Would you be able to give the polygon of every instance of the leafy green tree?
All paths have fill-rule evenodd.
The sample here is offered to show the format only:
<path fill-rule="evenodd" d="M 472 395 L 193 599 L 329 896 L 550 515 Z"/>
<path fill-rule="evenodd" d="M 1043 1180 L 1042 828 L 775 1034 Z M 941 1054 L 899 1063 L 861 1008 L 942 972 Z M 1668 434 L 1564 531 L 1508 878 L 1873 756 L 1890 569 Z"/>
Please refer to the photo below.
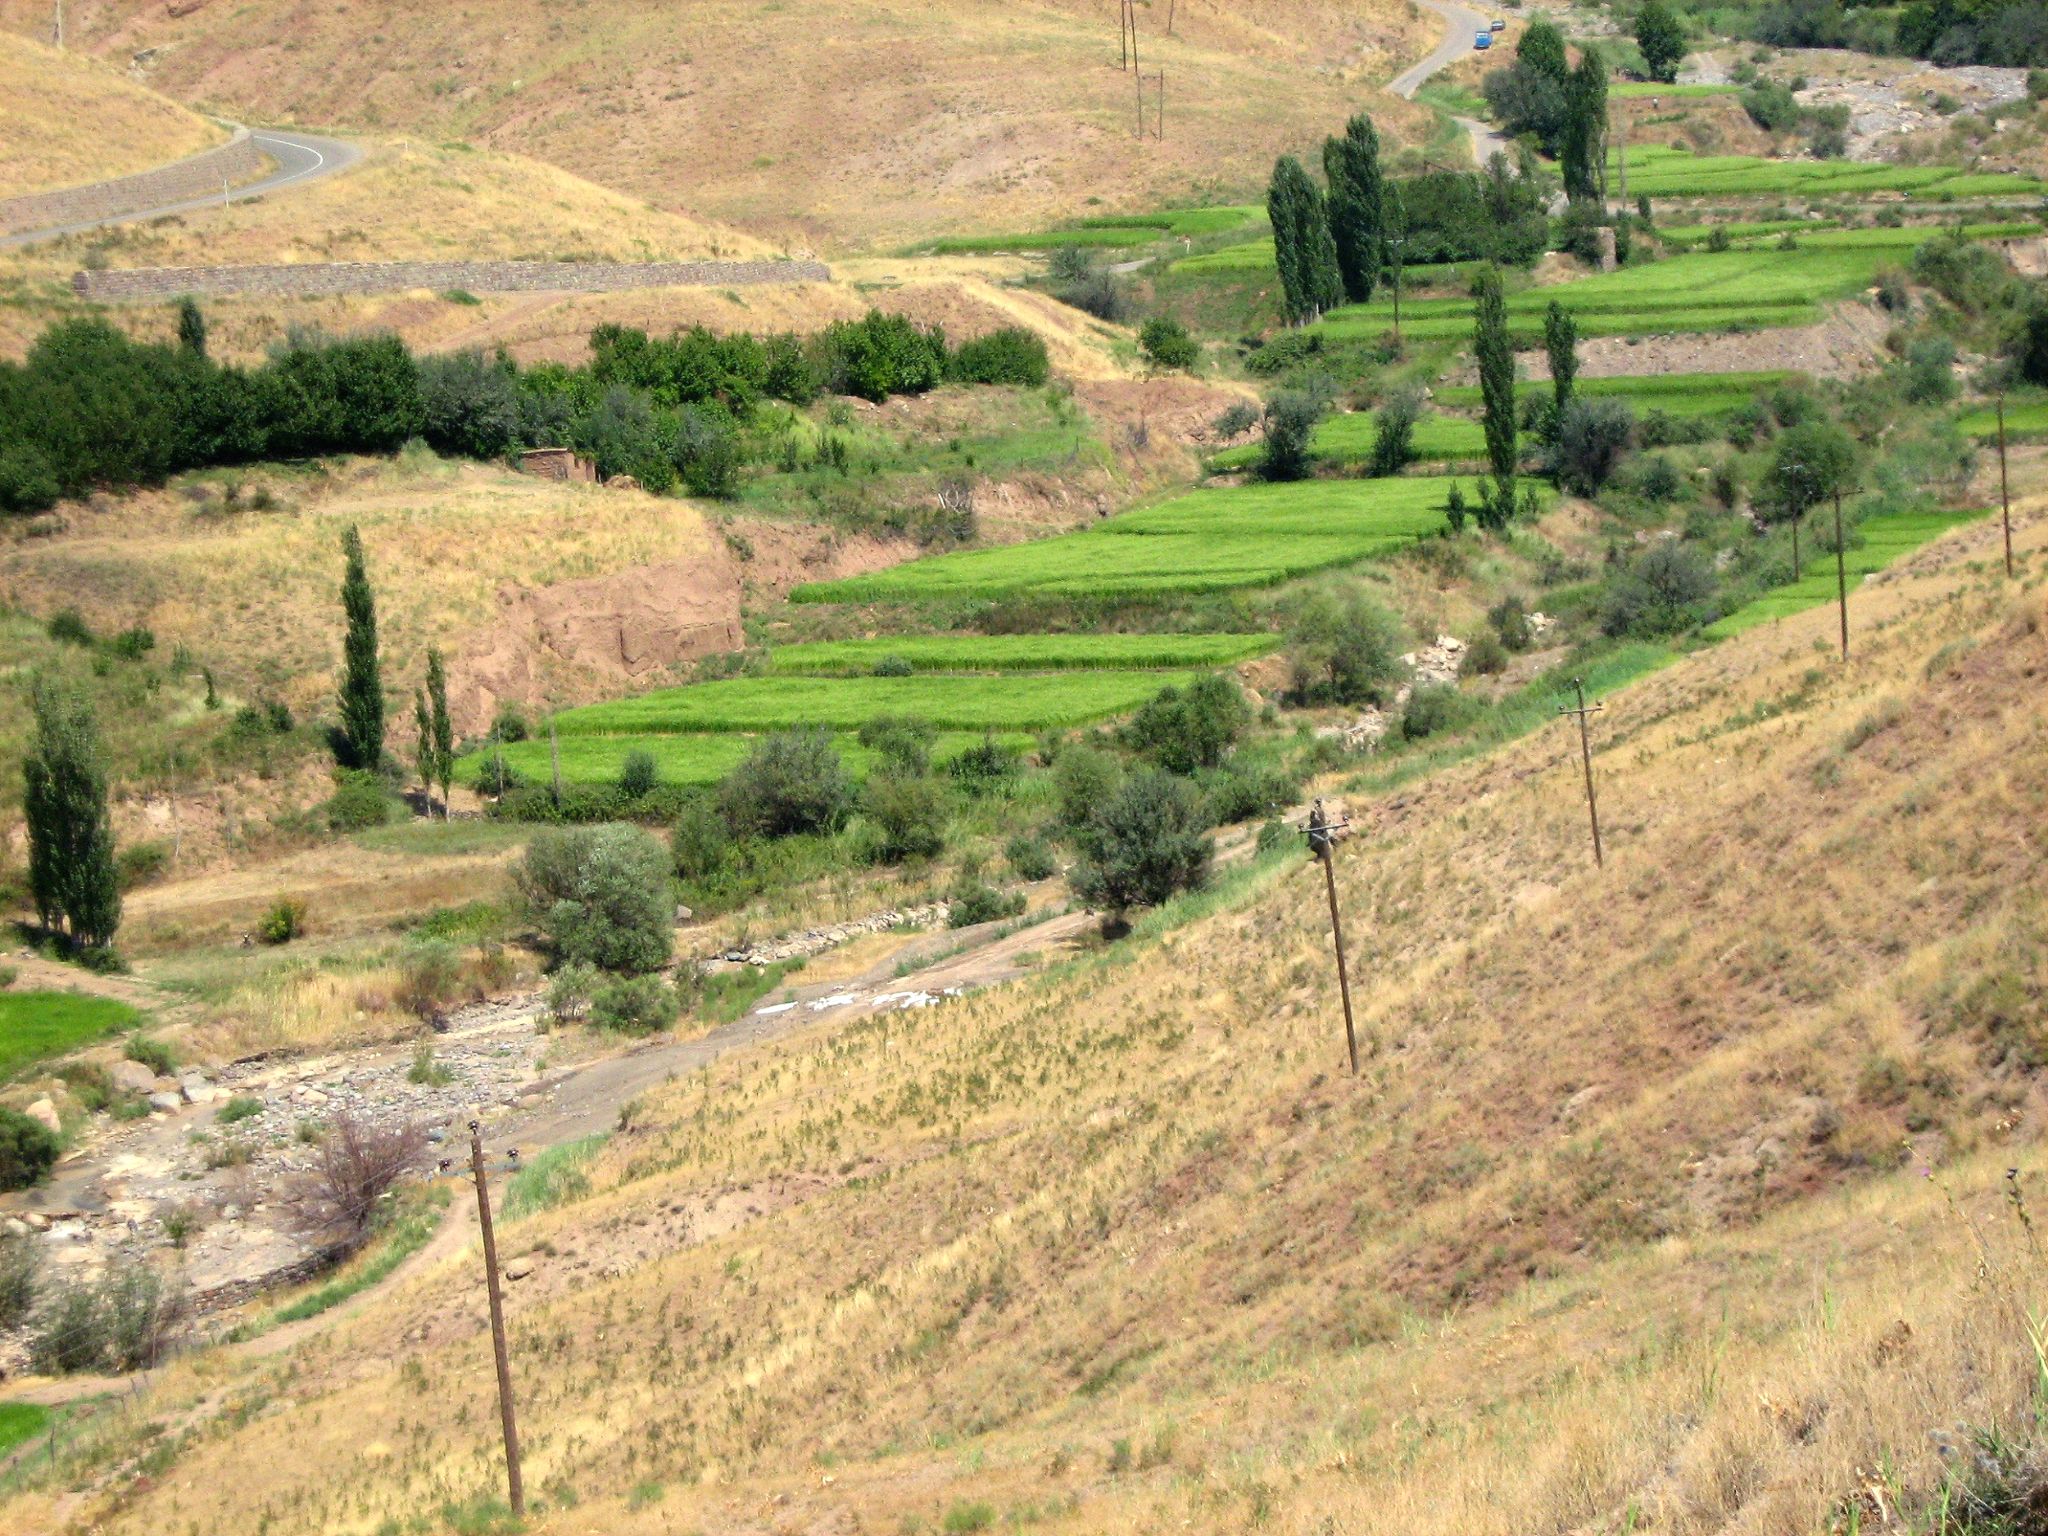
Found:
<path fill-rule="evenodd" d="M 1398 619 L 1386 608 L 1365 593 L 1322 588 L 1305 599 L 1289 623 L 1287 633 L 1293 697 L 1306 704 L 1383 704 L 1391 700 L 1401 678 L 1404 640 Z"/>
<path fill-rule="evenodd" d="M 1131 746 L 1173 773 L 1186 774 L 1218 766 L 1251 719 L 1251 711 L 1238 685 L 1226 675 L 1212 674 L 1183 689 L 1169 685 L 1136 712 L 1125 732 Z"/>
<path fill-rule="evenodd" d="M 1328 218 L 1346 299 L 1354 303 L 1368 302 L 1378 280 L 1384 234 L 1384 179 L 1379 160 L 1379 143 L 1375 127 L 1368 116 L 1360 112 L 1349 120 L 1344 137 L 1325 140 L 1324 165 L 1329 188 Z"/>
<path fill-rule="evenodd" d="M 194 298 L 188 295 L 180 299 L 178 307 L 178 338 L 180 347 L 188 353 L 204 359 L 207 354 L 207 325 L 203 314 Z"/>
<path fill-rule="evenodd" d="M 628 825 L 614 823 L 589 827 L 543 828 L 536 833 L 515 876 L 519 893 L 553 957 L 560 962 L 589 964 L 608 971 L 637 975 L 658 969 L 670 960 L 673 944 L 673 913 L 669 856 L 651 835 Z"/>
<path fill-rule="evenodd" d="M 1598 494 L 1615 471 L 1633 438 L 1635 418 L 1626 401 L 1609 398 L 1577 399 L 1559 414 L 1556 435 L 1556 470 L 1560 485 L 1586 497 Z"/>
<path fill-rule="evenodd" d="M 1324 197 L 1294 156 L 1283 156 L 1277 161 L 1268 192 L 1268 210 L 1274 233 L 1276 252 L 1288 319 L 1295 324 L 1310 322 L 1342 301 L 1343 284 Z"/>
<path fill-rule="evenodd" d="M 801 729 L 770 735 L 759 740 L 748 756 L 719 786 L 719 803 L 729 826 L 739 835 L 770 836 L 836 831 L 844 824 L 856 801 L 855 790 L 829 734 L 823 729 Z"/>
<path fill-rule="evenodd" d="M 1560 148 L 1560 168 L 1567 197 L 1604 201 L 1606 180 L 1607 102 L 1608 87 L 1605 67 L 1596 51 L 1586 49 L 1567 83 L 1567 112 Z"/>
<path fill-rule="evenodd" d="M 1504 528 L 1513 515 L 1518 454 L 1513 349 L 1499 268 L 1489 265 L 1480 272 L 1474 283 L 1475 313 L 1475 346 L 1483 408 L 1483 422 L 1493 483 L 1482 498 L 1479 516 L 1482 525 L 1491 529 Z"/>
<path fill-rule="evenodd" d="M 1413 389 L 1396 390 L 1380 407 L 1375 417 L 1375 438 L 1366 473 L 1373 477 L 1398 475 L 1411 458 L 1413 429 L 1421 413 L 1421 396 Z"/>
<path fill-rule="evenodd" d="M 346 625 L 340 700 L 342 748 L 346 766 L 375 771 L 382 761 L 386 727 L 384 695 L 379 658 L 375 602 L 358 529 L 352 524 L 342 536 L 346 565 L 342 596 Z"/>
<path fill-rule="evenodd" d="M 1774 447 L 1771 466 L 1758 490 L 1758 501 L 1773 521 L 1790 521 L 1840 491 L 1846 491 L 1854 478 L 1855 444 L 1846 431 L 1829 420 L 1812 419 L 1780 432 Z"/>
<path fill-rule="evenodd" d="M 1152 361 L 1162 367 L 1183 371 L 1193 371 L 1201 360 L 1201 346 L 1180 321 L 1169 316 L 1156 316 L 1144 323 L 1139 335 L 1140 347 Z"/>
<path fill-rule="evenodd" d="M 1191 783 L 1154 768 L 1132 773 L 1106 801 L 1099 805 L 1078 835 L 1083 857 L 1070 876 L 1075 893 L 1085 902 L 1105 910 L 1118 923 L 1129 908 L 1159 904 L 1182 890 L 1198 888 L 1206 882 L 1211 854 L 1201 796 Z"/>
<path fill-rule="evenodd" d="M 1676 14 L 1663 0 L 1646 0 L 1637 14 L 1635 38 L 1652 80 L 1666 84 L 1675 82 L 1678 68 L 1687 51 L 1686 36 Z"/>
<path fill-rule="evenodd" d="M 36 735 L 24 767 L 24 809 L 29 845 L 28 873 L 31 894 L 43 926 L 66 933 L 74 945 L 95 950 L 110 945 L 122 916 L 114 844 L 107 804 L 107 781 L 96 721 L 88 702 L 76 691 L 40 678 L 32 693 Z"/>
<path fill-rule="evenodd" d="M 1528 24 L 1517 47 L 1517 62 L 1563 86 L 1570 69 L 1566 44 L 1562 31 L 1552 22 L 1545 18 L 1536 18 Z"/>
<path fill-rule="evenodd" d="M 918 774 L 899 767 L 883 769 L 870 775 L 862 794 L 863 809 L 879 835 L 875 853 L 883 862 L 897 863 L 910 858 L 931 858 L 943 850 L 949 807 L 944 785 L 930 774 Z"/>
<path fill-rule="evenodd" d="M 1547 306 L 1545 321 L 1545 347 L 1552 378 L 1555 410 L 1560 417 L 1572 400 L 1578 364 L 1576 351 L 1577 337 L 1576 323 L 1572 313 L 1553 299 Z"/>
<path fill-rule="evenodd" d="M 1312 467 L 1312 443 L 1315 430 L 1323 414 L 1323 404 L 1314 396 L 1302 391 L 1284 391 L 1268 403 L 1264 418 L 1263 452 L 1258 466 L 1261 478 L 1278 482 L 1299 480 L 1307 477 Z"/>

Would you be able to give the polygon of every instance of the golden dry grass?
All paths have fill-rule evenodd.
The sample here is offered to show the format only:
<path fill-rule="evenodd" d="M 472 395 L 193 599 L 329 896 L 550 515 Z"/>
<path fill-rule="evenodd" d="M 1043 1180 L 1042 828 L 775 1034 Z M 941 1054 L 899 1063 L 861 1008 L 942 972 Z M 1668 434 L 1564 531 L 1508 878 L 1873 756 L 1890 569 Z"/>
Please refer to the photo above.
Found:
<path fill-rule="evenodd" d="M 538 1267 L 511 1291 L 513 1355 L 538 1531 L 929 1529 L 956 1507 L 1053 1530 L 1482 1533 L 1809 1531 L 1855 1503 L 1866 1528 L 1933 1480 L 1957 1423 L 2024 1427 L 2035 1376 L 2024 1316 L 2048 1303 L 2048 1272 L 1998 1191 L 2008 1165 L 2040 1208 L 2040 999 L 2048 989 L 2048 722 L 2037 702 L 2048 664 L 2048 522 L 2023 529 L 2029 588 L 2016 593 L 1994 574 L 1990 527 L 1955 534 L 1855 597 L 1856 657 L 1837 664 L 1822 610 L 1706 651 L 1612 698 L 1595 735 L 1610 858 L 1590 867 L 1574 743 L 1563 726 L 1391 796 L 1351 798 L 1362 831 L 1339 855 L 1370 1058 L 1358 1082 L 1343 1076 L 1319 879 L 1300 867 L 1164 939 L 942 1007 L 803 1034 L 655 1094 L 594 1166 L 591 1199 L 509 1228 L 504 1245 Z M 149 1418 L 207 1396 L 221 1416 L 151 1482 L 60 1472 L 94 1489 L 66 1517 L 111 1531 L 369 1531 L 490 1492 L 497 1478 L 487 1348 L 472 1254 L 413 1278 L 281 1364 L 203 1357 L 172 1372 Z M 0 1514 L 35 1526 L 54 1506 L 34 1491 Z"/>
<path fill-rule="evenodd" d="M 115 65 L 75 51 L 61 52 L 25 37 L 0 32 L 0 199 L 141 172 L 227 141 L 227 131 L 121 74 Z M 48 37 L 49 6 L 41 7 L 42 36 Z"/>
<path fill-rule="evenodd" d="M 151 79 L 177 98 L 270 119 L 473 141 L 534 156 L 662 207 L 686 209 L 780 239 L 822 247 L 926 237 L 954 228 L 1032 227 L 1042 218 L 1155 206 L 1212 188 L 1262 185 L 1276 153 L 1315 144 L 1368 98 L 1397 137 L 1418 137 L 1425 114 L 1370 90 L 1435 41 L 1439 23 L 1391 0 L 1244 0 L 1178 7 L 1174 38 L 1164 38 L 1164 1 L 1139 5 L 1142 62 L 1168 72 L 1166 139 L 1136 143 L 1132 77 L 1119 70 L 1113 12 L 1096 0 L 1041 0 L 1010 6 L 893 0 L 836 0 L 805 6 L 711 0 L 681 8 L 635 2 L 591 12 L 540 11 L 493 0 L 452 13 L 383 1 L 332 12 L 271 0 L 174 16 L 148 0 L 115 0 L 74 23 L 82 45 L 124 55 L 146 44 L 164 47 Z M 43 20 L 40 0 L 3 0 L 0 21 L 24 32 Z"/>

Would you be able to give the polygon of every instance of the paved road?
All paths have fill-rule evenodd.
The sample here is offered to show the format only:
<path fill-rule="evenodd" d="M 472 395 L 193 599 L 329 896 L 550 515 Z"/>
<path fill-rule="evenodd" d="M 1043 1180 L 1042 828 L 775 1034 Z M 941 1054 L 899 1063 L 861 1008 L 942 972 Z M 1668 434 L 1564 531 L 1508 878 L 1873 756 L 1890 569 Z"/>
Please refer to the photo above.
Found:
<path fill-rule="evenodd" d="M 1446 35 L 1435 50 L 1390 82 L 1389 91 L 1408 100 L 1433 76 L 1470 54 L 1476 34 L 1489 28 L 1492 16 L 1451 0 L 1417 0 L 1418 4 L 1442 17 L 1446 25 Z M 1494 152 L 1508 153 L 1512 160 L 1511 141 L 1488 125 L 1463 117 L 1454 119 L 1468 136 L 1475 163 L 1483 166 Z"/>
<path fill-rule="evenodd" d="M 252 130 L 251 138 L 277 163 L 275 171 L 261 179 L 229 190 L 226 200 L 236 202 L 257 198 L 281 189 L 314 181 L 349 169 L 362 159 L 362 149 L 342 140 L 285 130 Z M 0 238 L 0 249 L 13 248 L 100 227 L 167 216 L 221 206 L 221 196 L 207 196 L 77 223 L 24 232 Z"/>

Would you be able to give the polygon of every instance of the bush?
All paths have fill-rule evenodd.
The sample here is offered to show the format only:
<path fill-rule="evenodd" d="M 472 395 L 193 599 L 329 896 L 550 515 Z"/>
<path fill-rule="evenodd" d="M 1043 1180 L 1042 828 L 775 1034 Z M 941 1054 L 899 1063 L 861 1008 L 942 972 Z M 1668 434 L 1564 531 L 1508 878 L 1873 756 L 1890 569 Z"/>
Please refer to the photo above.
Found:
<path fill-rule="evenodd" d="M 549 1015 L 557 1023 L 566 1024 L 575 1022 L 587 1014 L 594 994 L 601 981 L 601 973 L 590 965 L 570 962 L 558 968 L 550 978 L 547 1001 Z"/>
<path fill-rule="evenodd" d="M 1006 895 L 981 882 L 963 875 L 946 894 L 949 905 L 948 928 L 957 929 L 1020 915 L 1026 907 L 1026 900 L 1021 893 Z"/>
<path fill-rule="evenodd" d="M 1421 413 L 1421 396 L 1413 390 L 1399 390 L 1383 403 L 1376 416 L 1374 442 L 1367 470 L 1369 475 L 1379 477 L 1397 475 L 1410 461 L 1413 429 Z"/>
<path fill-rule="evenodd" d="M 1789 88 L 1776 82 L 1759 81 L 1742 92 L 1742 105 L 1755 123 L 1768 132 L 1789 132 L 1800 124 L 1802 113 L 1799 104 Z"/>
<path fill-rule="evenodd" d="M 1251 710 L 1235 680 L 1217 673 L 1182 689 L 1170 685 L 1139 709 L 1124 731 L 1131 748 L 1151 758 L 1172 773 L 1185 774 L 1217 766 L 1251 720 Z"/>
<path fill-rule="evenodd" d="M 1604 487 L 1630 445 L 1634 424 L 1633 414 L 1625 401 L 1609 398 L 1573 397 L 1558 422 L 1556 465 L 1559 482 L 1566 488 L 1584 496 L 1597 495 Z"/>
<path fill-rule="evenodd" d="M 59 498 L 60 487 L 46 455 L 32 444 L 13 443 L 0 447 L 0 512 L 23 514 L 40 512 L 54 505 Z"/>
<path fill-rule="evenodd" d="M 1255 426 L 1260 420 L 1260 412 L 1249 403 L 1240 401 L 1226 408 L 1211 424 L 1211 434 L 1219 439 L 1229 439 L 1240 435 Z"/>
<path fill-rule="evenodd" d="M 1012 872 L 1021 880 L 1033 882 L 1048 878 L 1057 872 L 1058 864 L 1052 848 L 1042 838 L 1020 834 L 1011 838 L 1005 846 L 1005 858 Z"/>
<path fill-rule="evenodd" d="M 1524 601 L 1518 594 L 1508 594 L 1498 601 L 1487 613 L 1488 623 L 1504 647 L 1511 652 L 1527 651 L 1535 637 L 1528 610 Z"/>
<path fill-rule="evenodd" d="M 671 829 L 670 840 L 673 867 L 678 877 L 685 880 L 700 880 L 714 873 L 725 862 L 731 843 L 730 833 L 723 818 L 709 804 L 699 801 L 686 806 Z"/>
<path fill-rule="evenodd" d="M 1298 782 L 1277 769 L 1252 767 L 1232 762 L 1204 784 L 1208 818 L 1213 825 L 1231 825 L 1267 817 L 1293 802 L 1299 791 Z"/>
<path fill-rule="evenodd" d="M 1451 684 L 1421 684 L 1412 689 L 1400 719 L 1401 736 L 1407 740 L 1420 740 L 1468 724 L 1477 712 L 1478 704 Z"/>
<path fill-rule="evenodd" d="M 431 355 L 419 361 L 419 380 L 422 414 L 421 437 L 438 452 L 483 460 L 501 458 L 517 445 L 520 427 L 520 399 L 516 372 L 509 365 L 486 359 L 480 351 Z"/>
<path fill-rule="evenodd" d="M 1145 354 L 1160 367 L 1191 372 L 1199 364 L 1201 356 L 1200 345 L 1181 322 L 1169 316 L 1157 316 L 1145 322 L 1139 333 L 1140 345 Z"/>
<path fill-rule="evenodd" d="M 1509 663 L 1509 656 L 1506 647 L 1497 634 L 1490 629 L 1481 632 L 1468 643 L 1462 670 L 1481 676 L 1495 676 L 1505 671 Z"/>
<path fill-rule="evenodd" d="M 1078 275 L 1058 284 L 1053 291 L 1058 301 L 1109 323 L 1120 324 L 1130 320 L 1132 303 L 1128 288 L 1116 275 L 1102 269 L 1091 266 Z"/>
<path fill-rule="evenodd" d="M 1070 877 L 1075 893 L 1084 901 L 1117 916 L 1132 907 L 1158 904 L 1181 890 L 1199 888 L 1206 880 L 1212 851 L 1197 793 L 1184 781 L 1155 769 L 1132 773 L 1106 802 L 1098 805 L 1078 835 L 1083 858 Z"/>
<path fill-rule="evenodd" d="M 1708 562 L 1693 548 L 1676 539 L 1656 542 L 1612 583 L 1602 612 L 1602 627 L 1609 635 L 1654 638 L 1679 632 L 1705 619 L 1704 605 L 1714 592 L 1714 577 Z"/>
<path fill-rule="evenodd" d="M 1929 337 L 1912 342 L 1906 350 L 1904 394 L 1909 403 L 1922 406 L 1943 404 L 1954 398 L 1959 389 L 1952 370 L 1957 353 L 1953 342 L 1941 337 Z"/>
<path fill-rule="evenodd" d="M 302 936 L 305 930 L 305 908 L 303 903 L 291 898 L 281 898 L 270 907 L 259 922 L 257 937 L 266 945 L 282 945 Z"/>
<path fill-rule="evenodd" d="M 877 677 L 905 677 L 913 675 L 915 669 L 912 663 L 906 658 L 899 655 L 891 654 L 878 659 L 871 669 L 871 675 Z"/>
<path fill-rule="evenodd" d="M 159 1077 L 169 1077 L 176 1069 L 176 1056 L 169 1045 L 150 1036 L 135 1034 L 126 1039 L 123 1051 L 126 1059 L 148 1067 Z"/>
<path fill-rule="evenodd" d="M 0 1190 L 22 1189 L 42 1182 L 62 1150 L 57 1134 L 41 1123 L 16 1110 L 0 1106 Z"/>
<path fill-rule="evenodd" d="M 653 754 L 643 749 L 635 749 L 628 752 L 622 762 L 618 781 L 621 792 L 632 799 L 642 798 L 657 788 L 660 782 L 659 765 Z"/>
<path fill-rule="evenodd" d="M 399 961 L 400 978 L 396 990 L 395 1002 L 421 1020 L 433 1018 L 447 1003 L 464 994 L 465 981 L 460 954 L 453 945 L 441 940 L 428 940 L 412 945 Z"/>
<path fill-rule="evenodd" d="M 331 829 L 337 832 L 354 832 L 385 824 L 391 818 L 392 802 L 384 784 L 374 772 L 359 769 L 337 771 L 334 791 L 322 809 Z"/>
<path fill-rule="evenodd" d="M 1016 753 L 990 736 L 985 736 L 982 741 L 966 749 L 946 764 L 948 775 L 969 795 L 979 797 L 987 794 L 1014 777 L 1018 766 Z"/>
<path fill-rule="evenodd" d="M 875 855 L 884 862 L 897 863 L 909 858 L 931 858 L 943 850 L 949 813 L 944 787 L 933 777 L 898 769 L 886 769 L 870 776 L 863 792 L 863 809 L 878 833 Z"/>
<path fill-rule="evenodd" d="M 25 1234 L 17 1236 L 0 1236 L 0 1329 L 12 1329 L 20 1326 L 28 1320 L 35 1304 L 40 1282 L 40 1252 L 33 1237 Z"/>
<path fill-rule="evenodd" d="M 821 339 L 831 362 L 832 383 L 841 391 L 879 402 L 894 394 L 921 394 L 943 381 L 948 353 L 942 332 L 922 330 L 908 319 L 871 310 L 860 322 L 839 322 L 828 328 Z"/>
<path fill-rule="evenodd" d="M 1259 475 L 1268 481 L 1285 482 L 1306 478 L 1312 469 L 1312 439 L 1323 413 L 1322 403 L 1312 395 L 1297 390 L 1278 394 L 1267 407 L 1264 419 L 1263 451 L 1259 463 Z"/>
<path fill-rule="evenodd" d="M 641 973 L 666 965 L 673 949 L 673 906 L 668 860 L 653 836 L 620 822 L 589 827 L 543 829 L 530 842 L 517 877 L 519 890 L 551 954 L 559 962 L 584 962 L 612 972 Z"/>
<path fill-rule="evenodd" d="M 937 735 L 935 728 L 922 719 L 908 716 L 877 715 L 862 723 L 857 733 L 857 739 L 862 746 L 875 753 L 885 765 L 913 774 L 924 774 L 930 770 L 930 747 Z"/>
<path fill-rule="evenodd" d="M 527 720 L 520 706 L 512 701 L 500 705 L 492 725 L 490 735 L 493 740 L 507 744 L 522 742 L 529 738 L 530 730 Z"/>
<path fill-rule="evenodd" d="M 836 831 L 843 825 L 855 802 L 855 789 L 827 732 L 821 729 L 802 729 L 770 735 L 757 742 L 746 760 L 723 781 L 717 795 L 728 825 L 741 835 L 780 836 L 796 833 Z"/>
<path fill-rule="evenodd" d="M 485 755 L 480 762 L 473 782 L 476 792 L 483 797 L 501 800 L 526 784 L 524 776 L 514 767 L 496 753 Z"/>
<path fill-rule="evenodd" d="M 1306 704 L 1345 704 L 1384 703 L 1401 677 L 1404 639 L 1397 620 L 1384 606 L 1361 592 L 1342 593 L 1327 587 L 1308 595 L 1293 617 L 1288 633 L 1293 698 Z"/>
<path fill-rule="evenodd" d="M 660 977 L 653 975 L 614 978 L 599 986 L 592 994 L 589 1005 L 589 1020 L 599 1028 L 622 1033 L 644 1035 L 663 1029 L 673 1023 L 681 1008 L 676 988 Z"/>
<path fill-rule="evenodd" d="M 318 1234 L 339 1232 L 358 1236 L 367 1231 L 383 1198 L 405 1177 L 423 1164 L 429 1144 L 424 1128 L 411 1122 L 379 1127 L 346 1110 L 332 1117 L 313 1164 L 311 1194 L 301 1205 L 300 1224 L 306 1232 Z"/>
<path fill-rule="evenodd" d="M 1084 826 L 1097 808 L 1111 797 L 1122 780 L 1124 770 L 1115 756 L 1095 746 L 1075 745 L 1061 751 L 1052 769 L 1058 817 L 1062 825 L 1073 829 Z"/>
<path fill-rule="evenodd" d="M 54 641 L 88 647 L 95 643 L 95 634 L 77 608 L 65 608 L 53 615 L 45 624 L 45 631 L 48 637 Z"/>
<path fill-rule="evenodd" d="M 1011 326 L 962 344 L 948 359 L 948 375 L 956 382 L 987 385 L 1042 386 L 1050 376 L 1049 356 L 1043 339 L 1031 330 Z"/>

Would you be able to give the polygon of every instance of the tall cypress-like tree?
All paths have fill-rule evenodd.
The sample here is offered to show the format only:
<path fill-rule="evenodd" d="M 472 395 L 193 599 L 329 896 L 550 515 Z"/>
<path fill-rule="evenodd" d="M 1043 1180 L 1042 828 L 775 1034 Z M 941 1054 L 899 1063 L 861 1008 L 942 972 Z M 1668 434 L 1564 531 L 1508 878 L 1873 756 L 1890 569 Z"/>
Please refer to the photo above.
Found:
<path fill-rule="evenodd" d="M 1355 304 L 1369 301 L 1379 276 L 1384 223 L 1384 177 L 1380 166 L 1378 136 L 1370 118 L 1361 112 L 1349 120 L 1344 137 L 1325 140 L 1324 162 L 1329 188 L 1329 222 L 1346 297 Z"/>
<path fill-rule="evenodd" d="M 385 702 L 379 661 L 375 604 L 358 529 L 352 525 L 342 537 L 347 566 L 341 595 L 346 619 L 343 672 L 340 690 L 341 727 L 347 766 L 375 770 L 382 760 L 385 732 Z"/>
<path fill-rule="evenodd" d="M 1314 316 L 1318 317 L 1344 303 L 1345 291 L 1335 242 L 1331 228 L 1328 201 L 1320 188 L 1309 181 L 1303 235 L 1305 276 L 1309 279 Z"/>
<path fill-rule="evenodd" d="M 207 325 L 203 314 L 194 298 L 188 295 L 179 300 L 178 338 L 180 347 L 185 351 L 202 358 L 207 355 Z"/>
<path fill-rule="evenodd" d="M 1539 18 L 1531 21 L 1525 30 L 1517 48 L 1517 63 L 1541 72 L 1560 86 L 1566 85 L 1569 72 L 1569 62 L 1564 36 L 1555 24 L 1546 19 Z"/>
<path fill-rule="evenodd" d="M 1597 53 L 1588 48 L 1567 82 L 1567 113 L 1560 151 L 1560 168 L 1568 198 L 1598 198 L 1604 205 L 1606 180 L 1607 106 L 1607 75 Z"/>
<path fill-rule="evenodd" d="M 1281 279 L 1288 320 L 1298 325 L 1312 320 L 1342 301 L 1343 284 L 1322 191 L 1315 186 L 1295 156 L 1284 156 L 1277 160 L 1268 195 L 1268 210 L 1274 233 L 1276 260 Z"/>
<path fill-rule="evenodd" d="M 1483 497 L 1479 516 L 1483 526 L 1493 529 L 1505 527 L 1514 511 L 1516 466 L 1518 457 L 1514 389 L 1514 358 L 1500 270 L 1489 263 L 1474 280 L 1475 348 L 1482 399 L 1484 430 L 1494 482 Z"/>
<path fill-rule="evenodd" d="M 436 778 L 441 788 L 445 819 L 448 815 L 454 763 L 454 735 L 447 702 L 445 665 L 438 647 L 429 647 L 425 696 L 428 706 L 428 723 L 436 765 Z"/>
<path fill-rule="evenodd" d="M 120 921 L 121 905 L 107 802 L 107 783 L 96 722 L 88 702 L 79 693 L 47 680 L 38 680 L 32 695 L 37 737 L 24 766 L 24 808 L 28 834 L 30 887 L 40 921 L 48 928 L 62 927 L 75 945 L 95 949 L 111 943 Z"/>
<path fill-rule="evenodd" d="M 1555 300 L 1548 304 L 1545 320 L 1545 345 L 1553 383 L 1555 413 L 1560 420 L 1572 398 L 1577 369 L 1576 345 L 1577 341 L 1576 323 L 1573 315 Z"/>

